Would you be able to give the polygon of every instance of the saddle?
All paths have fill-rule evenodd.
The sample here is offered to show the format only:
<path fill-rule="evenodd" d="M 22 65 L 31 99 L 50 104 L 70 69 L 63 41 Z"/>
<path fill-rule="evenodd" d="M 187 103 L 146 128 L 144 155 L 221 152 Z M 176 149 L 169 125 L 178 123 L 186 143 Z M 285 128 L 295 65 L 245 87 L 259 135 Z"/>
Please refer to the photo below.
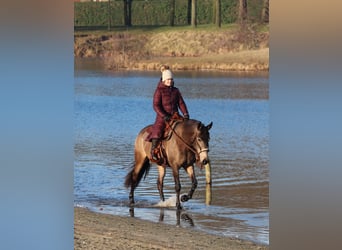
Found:
<path fill-rule="evenodd" d="M 184 117 L 182 116 L 177 112 L 173 114 L 169 122 L 166 122 L 166 125 L 163 136 L 156 147 L 155 147 L 154 151 L 157 156 L 158 160 L 156 161 L 152 159 L 150 159 L 151 161 L 156 163 L 159 165 L 166 165 L 168 164 L 165 150 L 164 145 L 164 141 L 166 141 L 170 139 L 172 135 L 173 131 L 177 124 L 183 121 L 184 121 Z"/>

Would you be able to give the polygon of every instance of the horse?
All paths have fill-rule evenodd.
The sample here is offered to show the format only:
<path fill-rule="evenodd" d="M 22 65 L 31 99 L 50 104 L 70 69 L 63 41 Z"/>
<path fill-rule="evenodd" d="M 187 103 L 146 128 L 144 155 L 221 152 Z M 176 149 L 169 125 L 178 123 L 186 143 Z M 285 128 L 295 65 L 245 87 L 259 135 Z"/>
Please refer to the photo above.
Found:
<path fill-rule="evenodd" d="M 179 176 L 179 169 L 184 168 L 191 180 L 192 186 L 187 195 L 182 195 L 181 200 L 183 202 L 187 201 L 192 198 L 192 196 L 197 186 L 197 181 L 194 170 L 194 163 L 201 168 L 210 162 L 208 157 L 210 136 L 209 131 L 212 126 L 212 122 L 206 126 L 200 121 L 192 119 L 187 119 L 174 124 L 171 128 L 171 134 L 167 140 L 162 140 L 162 147 L 165 159 L 163 163 L 157 163 L 158 171 L 157 188 L 158 188 L 161 201 L 165 201 L 163 190 L 163 183 L 166 171 L 166 167 L 171 167 L 175 183 L 176 199 L 176 204 L 177 210 L 181 209 L 180 196 L 181 186 Z M 146 140 L 152 125 L 149 125 L 142 129 L 137 136 L 135 141 L 134 158 L 134 162 L 131 169 L 126 176 L 125 181 L 126 188 L 130 188 L 129 198 L 131 207 L 134 203 L 134 191 L 137 187 L 143 177 L 145 178 L 150 170 L 151 162 L 151 155 L 150 151 L 152 143 Z"/>

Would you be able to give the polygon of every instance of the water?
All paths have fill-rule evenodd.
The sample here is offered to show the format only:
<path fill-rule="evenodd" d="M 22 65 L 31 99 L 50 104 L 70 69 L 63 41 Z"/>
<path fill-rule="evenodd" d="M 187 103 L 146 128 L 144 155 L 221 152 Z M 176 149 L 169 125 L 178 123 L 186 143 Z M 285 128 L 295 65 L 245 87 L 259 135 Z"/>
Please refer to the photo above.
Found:
<path fill-rule="evenodd" d="M 205 171 L 195 168 L 198 181 L 198 186 L 192 200 L 182 204 L 184 209 L 178 218 L 175 208 L 160 204 L 158 191 L 156 186 L 157 170 L 153 164 L 149 174 L 136 190 L 135 194 L 136 206 L 133 211 L 129 209 L 128 192 L 122 183 L 133 161 L 134 140 L 140 129 L 154 121 L 155 114 L 152 108 L 152 96 L 160 76 L 160 72 L 106 72 L 100 64 L 77 62 L 75 66 L 75 147 L 74 188 L 75 206 L 83 206 L 97 212 L 126 216 L 175 225 L 180 221 L 180 226 L 215 234 L 248 240 L 261 244 L 269 245 L 269 173 L 268 169 L 269 127 L 268 76 L 264 74 L 245 74 L 218 72 L 175 72 L 175 85 L 180 89 L 187 104 L 191 117 L 207 124 L 213 121 L 210 144 L 210 155 L 212 170 L 212 205 L 205 205 Z M 174 183 L 171 171 L 168 169 L 165 179 L 164 190 L 167 201 L 171 206 L 174 202 Z M 181 170 L 182 193 L 187 193 L 192 185 L 185 171 Z"/>

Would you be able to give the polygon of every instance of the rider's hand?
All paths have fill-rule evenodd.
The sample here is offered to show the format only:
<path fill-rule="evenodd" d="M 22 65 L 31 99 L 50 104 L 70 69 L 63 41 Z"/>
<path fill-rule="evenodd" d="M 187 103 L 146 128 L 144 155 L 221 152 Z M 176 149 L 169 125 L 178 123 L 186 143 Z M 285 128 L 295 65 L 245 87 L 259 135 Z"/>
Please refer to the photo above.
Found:
<path fill-rule="evenodd" d="M 171 116 L 170 115 L 166 115 L 166 117 L 165 115 L 163 119 L 168 122 L 169 121 L 171 120 Z"/>
<path fill-rule="evenodd" d="M 184 117 L 185 120 L 188 120 L 189 119 L 189 115 L 187 114 L 185 114 Z"/>

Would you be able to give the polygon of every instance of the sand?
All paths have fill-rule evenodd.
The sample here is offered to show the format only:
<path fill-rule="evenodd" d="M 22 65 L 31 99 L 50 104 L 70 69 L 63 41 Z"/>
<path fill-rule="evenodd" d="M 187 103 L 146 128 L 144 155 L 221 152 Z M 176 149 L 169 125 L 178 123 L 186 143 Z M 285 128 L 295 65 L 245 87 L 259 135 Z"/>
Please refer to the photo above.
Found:
<path fill-rule="evenodd" d="M 152 222 L 130 217 L 117 216 L 92 212 L 85 208 L 74 207 L 74 249 L 118 249 L 122 250 L 127 249 L 208 249 L 216 250 L 221 249 L 231 250 L 236 249 L 242 249 L 246 250 L 253 249 L 269 249 L 268 246 L 257 245 L 247 241 L 203 233 L 195 230 L 159 223 Z"/>

